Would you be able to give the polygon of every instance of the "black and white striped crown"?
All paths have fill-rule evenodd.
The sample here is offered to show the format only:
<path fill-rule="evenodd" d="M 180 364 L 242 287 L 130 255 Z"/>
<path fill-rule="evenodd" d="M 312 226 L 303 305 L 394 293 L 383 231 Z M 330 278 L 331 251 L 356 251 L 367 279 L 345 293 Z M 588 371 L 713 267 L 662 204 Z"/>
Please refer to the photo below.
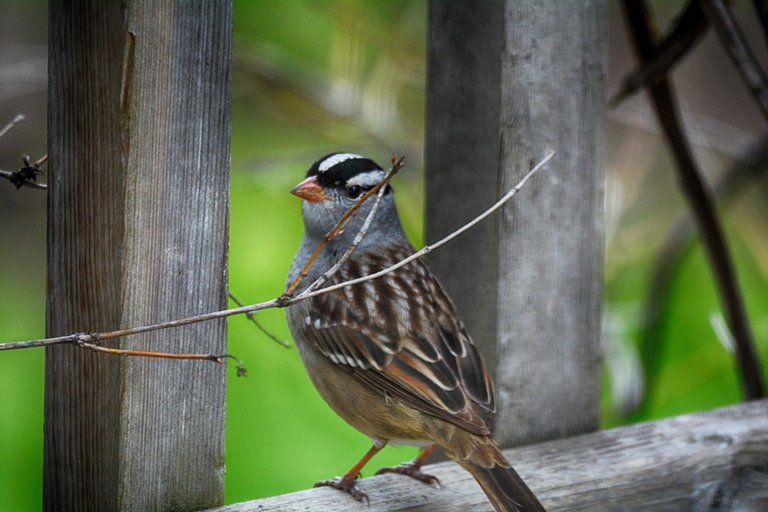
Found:
<path fill-rule="evenodd" d="M 354 153 L 336 152 L 322 157 L 311 166 L 307 173 L 307 177 L 316 176 L 319 183 L 325 187 L 331 187 L 345 185 L 358 181 L 360 186 L 372 185 L 380 181 L 384 174 L 382 168 L 372 160 Z"/>

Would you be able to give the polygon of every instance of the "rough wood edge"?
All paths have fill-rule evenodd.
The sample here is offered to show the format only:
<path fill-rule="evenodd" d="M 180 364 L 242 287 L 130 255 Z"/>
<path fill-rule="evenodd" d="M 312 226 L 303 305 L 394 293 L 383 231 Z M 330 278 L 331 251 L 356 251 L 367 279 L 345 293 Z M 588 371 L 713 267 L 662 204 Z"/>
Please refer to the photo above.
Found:
<path fill-rule="evenodd" d="M 549 511 L 572 510 L 768 510 L 768 401 L 763 400 L 720 409 L 588 434 L 504 451 Z M 386 475 L 363 479 L 360 486 L 369 496 L 372 504 L 358 503 L 348 496 L 328 488 L 313 489 L 220 507 L 208 512 L 327 511 L 380 512 L 397 510 L 420 511 L 492 511 L 491 506 L 470 476 L 452 462 L 426 466 L 424 471 L 436 475 L 443 484 L 439 490 L 398 475 Z"/>

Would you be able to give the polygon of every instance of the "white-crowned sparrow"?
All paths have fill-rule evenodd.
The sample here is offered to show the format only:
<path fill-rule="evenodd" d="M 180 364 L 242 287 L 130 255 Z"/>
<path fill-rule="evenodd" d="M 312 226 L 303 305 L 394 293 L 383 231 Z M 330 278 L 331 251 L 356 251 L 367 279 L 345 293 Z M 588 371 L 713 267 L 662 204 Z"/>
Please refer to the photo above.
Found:
<path fill-rule="evenodd" d="M 309 376 L 324 399 L 343 419 L 375 441 L 369 453 L 342 477 L 317 483 L 344 490 L 359 500 L 368 497 L 354 485 L 362 466 L 388 442 L 415 444 L 426 447 L 416 460 L 384 471 L 406 474 L 429 484 L 437 479 L 420 471 L 423 461 L 438 446 L 476 478 L 497 511 L 542 511 L 543 507 L 501 453 L 491 434 L 494 411 L 494 383 L 447 294 L 423 263 L 417 260 L 374 280 L 342 288 L 289 306 L 286 316 Z M 302 182 L 291 191 L 303 200 L 305 234 L 287 279 L 290 284 L 305 267 L 318 244 L 362 194 L 380 182 L 386 173 L 372 160 L 350 153 L 331 153 L 313 164 Z M 337 283 L 374 273 L 399 261 L 414 252 L 401 227 L 389 185 L 366 235 L 350 258 L 326 284 Z M 338 237 L 328 243 L 295 293 L 301 291 L 337 262 L 352 242 L 374 202 L 371 197 Z"/>

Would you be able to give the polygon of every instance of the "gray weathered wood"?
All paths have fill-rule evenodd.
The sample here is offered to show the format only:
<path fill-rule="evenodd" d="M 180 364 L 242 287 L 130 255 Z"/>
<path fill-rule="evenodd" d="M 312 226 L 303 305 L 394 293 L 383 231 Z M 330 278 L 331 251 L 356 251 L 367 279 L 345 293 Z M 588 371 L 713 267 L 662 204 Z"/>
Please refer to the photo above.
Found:
<path fill-rule="evenodd" d="M 768 510 L 768 400 L 711 411 L 573 437 L 504 451 L 549 511 L 644 511 L 653 512 L 734 510 L 754 512 Z M 466 472 L 450 462 L 425 467 L 424 471 L 440 477 L 443 488 L 435 489 L 403 476 L 387 475 L 364 479 L 359 486 L 370 496 L 371 505 L 357 503 L 350 497 L 330 488 L 315 489 L 217 508 L 215 512 L 294 512 L 310 510 L 314 512 L 339 511 L 381 512 L 398 510 L 440 512 L 492 511 L 491 507 L 479 487 Z"/>
<path fill-rule="evenodd" d="M 495 370 L 499 410 L 496 435 L 503 445 L 549 439 L 594 430 L 599 426 L 600 324 L 602 261 L 603 101 L 607 32 L 605 0 L 448 2 L 436 0 L 429 3 L 429 45 L 426 162 L 427 182 L 427 239 L 433 241 L 466 222 L 517 182 L 550 148 L 557 153 L 545 172 L 539 173 L 499 215 L 430 257 L 429 264 L 454 297 L 472 335 Z"/>
<path fill-rule="evenodd" d="M 220 309 L 226 306 L 229 173 L 231 5 L 217 1 L 178 2 L 106 1 L 51 1 L 49 16 L 49 189 L 47 334 L 51 336 L 80 331 L 100 331 L 145 324 Z M 223 503 L 225 368 L 214 363 L 116 357 L 65 346 L 46 349 L 44 504 L 46 510 L 191 510 Z M 225 320 L 134 337 L 120 342 L 120 347 L 171 352 L 226 353 Z"/>

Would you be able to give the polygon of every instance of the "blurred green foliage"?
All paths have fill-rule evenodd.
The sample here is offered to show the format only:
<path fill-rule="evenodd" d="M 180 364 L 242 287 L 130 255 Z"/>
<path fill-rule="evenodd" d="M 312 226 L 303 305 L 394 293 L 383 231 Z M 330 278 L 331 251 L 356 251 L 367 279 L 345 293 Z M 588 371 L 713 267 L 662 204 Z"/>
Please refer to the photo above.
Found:
<path fill-rule="evenodd" d="M 230 288 L 248 304 L 280 295 L 288 268 L 302 234 L 299 201 L 287 193 L 314 160 L 328 151 L 343 149 L 367 154 L 385 166 L 392 153 L 406 154 L 408 165 L 395 182 L 400 211 L 412 242 L 422 243 L 422 155 L 424 103 L 426 1 L 396 0 L 374 2 L 289 0 L 271 2 L 234 1 L 235 29 L 230 266 Z M 606 240 L 604 426 L 645 420 L 735 403 L 741 399 L 733 359 L 714 330 L 720 308 L 706 261 L 698 245 L 686 254 L 670 285 L 669 307 L 662 314 L 660 351 L 653 354 L 655 395 L 636 412 L 644 384 L 639 367 L 644 303 L 652 266 L 661 240 L 674 219 L 684 212 L 667 160 L 642 145 L 638 154 L 627 155 L 625 139 L 638 134 L 614 127 L 609 131 L 608 224 Z M 339 419 L 321 400 L 306 376 L 296 350 L 283 348 L 266 337 L 242 316 L 229 319 L 229 350 L 247 363 L 248 378 L 236 378 L 233 366 L 228 371 L 226 500 L 231 503 L 310 487 L 314 481 L 345 472 L 367 449 L 371 442 Z M 0 353 L 0 511 L 37 510 L 41 504 L 43 351 L 38 349 Z M 5 228 L 0 249 L 0 342 L 43 337 L 44 311 L 44 247 L 23 244 L 25 233 Z M 768 273 L 764 239 L 768 240 L 762 191 L 735 201 L 727 216 L 728 233 L 763 362 L 768 354 Z M 379 466 L 396 464 L 415 455 L 415 448 L 393 447 L 378 454 L 367 474 Z M 291 339 L 281 310 L 270 310 L 258 315 L 268 328 L 284 339 Z M 611 204 L 611 194 L 618 191 L 620 198 Z"/>
<path fill-rule="evenodd" d="M 385 167 L 392 153 L 405 154 L 408 164 L 395 185 L 401 215 L 413 242 L 421 242 L 422 186 L 420 172 L 423 131 L 425 2 L 312 2 L 293 0 L 286 2 L 235 2 L 235 56 L 232 161 L 233 165 L 230 261 L 230 287 L 241 299 L 252 302 L 277 296 L 282 291 L 287 271 L 302 235 L 299 200 L 288 194 L 312 162 L 327 152 L 344 149 L 369 155 Z M 226 500 L 233 502 L 306 488 L 318 480 L 345 472 L 370 446 L 370 440 L 344 423 L 325 404 L 309 382 L 295 348 L 287 350 L 267 338 L 244 318 L 230 319 L 230 350 L 248 363 L 248 378 L 230 378 L 228 385 L 227 460 Z M 371 475 L 378 465 L 394 465 L 417 454 L 413 447 L 392 447 L 382 452 L 366 473 Z M 261 312 L 260 319 L 281 338 L 291 340 L 282 310 Z M 377 124 L 379 114 L 390 121 Z"/>

